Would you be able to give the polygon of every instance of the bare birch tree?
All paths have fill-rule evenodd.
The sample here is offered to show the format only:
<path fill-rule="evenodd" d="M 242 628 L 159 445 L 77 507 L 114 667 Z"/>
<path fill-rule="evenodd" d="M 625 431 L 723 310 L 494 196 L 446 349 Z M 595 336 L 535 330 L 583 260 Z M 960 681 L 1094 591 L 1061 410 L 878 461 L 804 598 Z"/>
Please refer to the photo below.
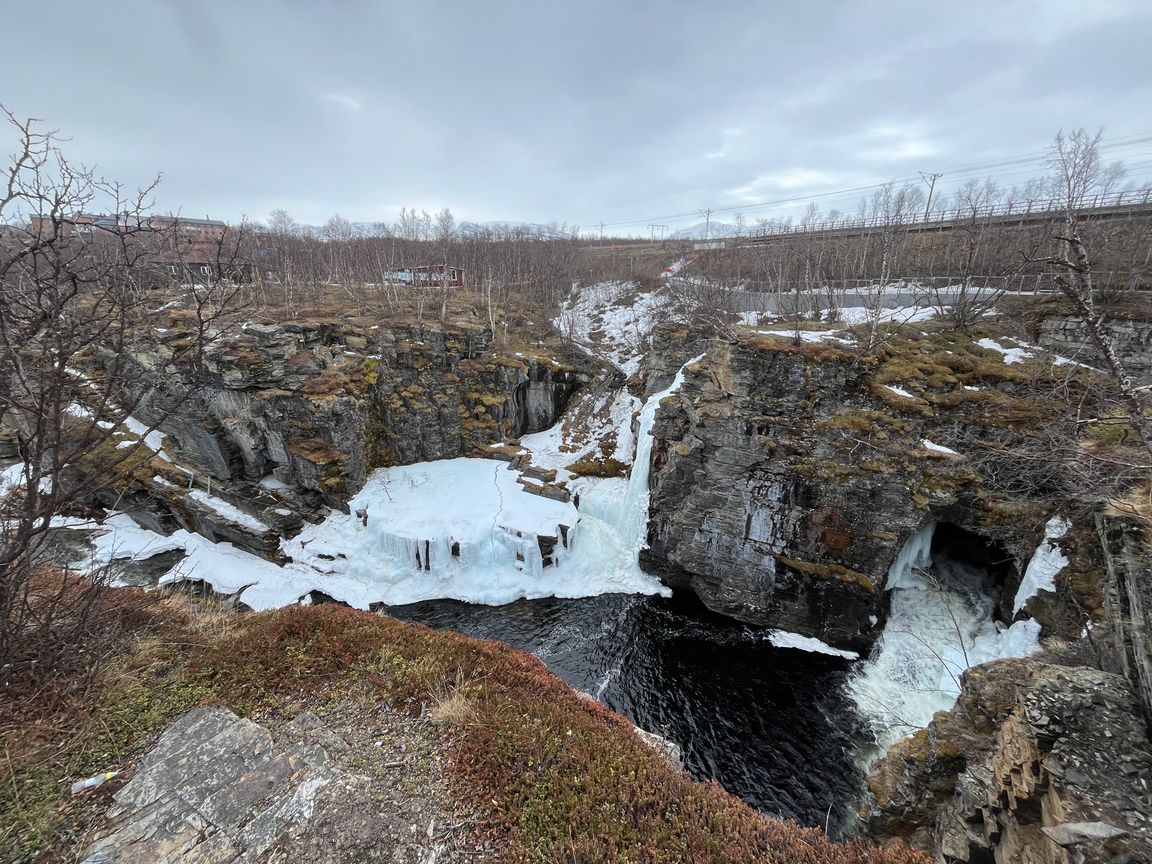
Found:
<path fill-rule="evenodd" d="M 1106 313 L 1097 301 L 1090 255 L 1081 233 L 1081 210 L 1089 196 L 1109 192 L 1124 174 L 1121 163 L 1105 164 L 1100 158 L 1099 147 L 1102 131 L 1091 134 L 1080 128 L 1068 135 L 1058 134 L 1050 150 L 1049 163 L 1052 169 L 1053 190 L 1060 201 L 1064 212 L 1063 232 L 1057 237 L 1063 248 L 1063 254 L 1045 259 L 1060 271 L 1055 280 L 1058 288 L 1068 298 L 1087 329 L 1089 337 L 1117 388 L 1120 400 L 1144 447 L 1152 455 L 1152 420 L 1149 416 L 1149 389 L 1137 389 L 1106 328 Z"/>

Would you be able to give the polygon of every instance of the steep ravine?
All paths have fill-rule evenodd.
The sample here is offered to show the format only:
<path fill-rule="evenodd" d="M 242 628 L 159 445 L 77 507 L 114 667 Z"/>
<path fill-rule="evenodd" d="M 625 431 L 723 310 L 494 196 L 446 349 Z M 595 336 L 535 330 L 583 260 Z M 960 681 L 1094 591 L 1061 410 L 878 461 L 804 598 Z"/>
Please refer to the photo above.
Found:
<path fill-rule="evenodd" d="M 1053 415 L 1021 386 L 1028 376 L 1058 375 L 1036 364 L 1025 376 L 995 340 L 940 332 L 903 332 L 869 357 L 852 350 L 851 335 L 746 331 L 734 338 L 712 343 L 704 359 L 690 366 L 681 390 L 663 404 L 656 420 L 648 546 L 641 561 L 671 585 L 694 592 L 711 609 L 739 620 L 794 631 L 873 655 L 848 688 L 890 751 L 875 764 L 862 817 L 867 831 L 880 838 L 903 838 L 949 862 L 1142 861 L 1152 852 L 1146 777 L 1152 756 L 1140 707 L 1148 665 L 1124 645 L 1146 646 L 1147 602 L 1136 573 L 1148 568 L 1131 542 L 1107 569 L 1090 511 L 1060 497 L 1010 489 L 975 456 L 1016 447 Z M 1048 647 L 1034 659 L 980 663 L 1034 652 L 1041 624 Z M 1070 523 L 1052 515 L 1069 508 L 1078 513 Z"/>
<path fill-rule="evenodd" d="M 415 502 L 433 473 L 417 463 L 493 454 L 514 461 L 499 507 L 527 490 L 584 509 L 572 531 L 501 541 L 516 575 L 511 596 L 535 596 L 530 580 L 548 578 L 546 593 L 572 597 L 557 579 L 584 579 L 582 567 L 635 569 L 635 552 L 643 568 L 728 619 L 789 634 L 793 646 L 859 653 L 893 651 L 885 626 L 907 626 L 908 602 L 943 599 L 936 627 L 958 626 L 952 602 L 964 603 L 963 659 L 943 669 L 955 682 L 941 708 L 959 694 L 958 708 L 896 745 L 872 774 L 865 826 L 878 838 L 905 837 L 951 861 L 1033 861 L 1021 850 L 1040 842 L 1056 862 L 1063 847 L 1040 830 L 1094 814 L 1123 832 L 1134 850 L 1146 841 L 1124 801 L 1142 802 L 1140 789 L 1072 783 L 1049 801 L 1050 783 L 1034 770 L 1054 740 L 1034 727 L 1027 703 L 1032 693 L 1075 709 L 1080 690 L 1108 689 L 1103 711 L 1139 771 L 1144 752 L 1124 677 L 1091 678 L 1079 636 L 1087 617 L 1104 620 L 1107 579 L 1092 527 L 1081 512 L 1063 544 L 1083 549 L 1049 590 L 1015 603 L 1029 561 L 1046 542 L 1045 526 L 1068 502 L 1001 488 L 974 457 L 979 448 L 1011 445 L 1051 409 L 1024 396 L 1025 376 L 998 352 L 958 333 L 902 331 L 869 355 L 852 349 L 853 335 L 808 333 L 802 338 L 749 328 L 703 345 L 692 333 L 671 332 L 645 371 L 655 395 L 616 441 L 638 436 L 636 452 L 644 465 L 630 477 L 578 482 L 553 468 L 532 468 L 516 439 L 559 422 L 572 392 L 594 379 L 607 401 L 625 382 L 582 354 L 494 350 L 484 330 L 403 328 L 354 331 L 331 324 L 249 328 L 206 357 L 198 394 L 181 402 L 182 389 L 197 381 L 164 346 L 137 355 L 149 385 L 160 385 L 152 409 L 181 403 L 162 428 L 175 463 L 153 458 L 119 495 L 137 521 L 161 530 L 186 529 L 281 562 L 288 553 L 309 570 L 310 599 L 342 598 L 323 581 L 373 580 L 373 549 L 336 542 L 379 535 L 393 502 L 386 483 L 376 490 L 373 469 L 415 464 L 414 473 L 393 475 Z M 446 564 L 428 565 L 430 550 L 474 567 L 469 545 L 489 539 L 393 537 L 386 526 L 381 568 L 404 558 L 434 598 Z M 966 650 L 965 639 L 987 645 L 1025 625 L 1043 632 L 1063 653 L 960 675 L 966 667 L 1006 652 Z M 999 771 L 971 774 L 978 759 L 1023 745 L 1026 740 L 1042 755 L 1011 770 L 1031 772 L 1027 794 L 1012 786 L 1004 798 Z M 216 503 L 171 491 L 183 480 L 179 466 L 213 477 Z M 973 717 L 973 688 L 995 687 L 1005 708 L 991 717 Z M 1094 739 L 1065 734 L 1066 762 L 1079 765 Z M 279 541 L 322 517 L 344 527 L 306 529 L 295 546 Z M 1003 677 L 1022 667 L 1042 685 L 1039 691 Z M 606 581 L 595 591 L 642 590 L 638 580 Z M 1025 800 L 1041 814 L 1031 821 L 1004 814 Z M 917 668 L 924 682 L 941 677 L 930 662 Z M 859 700 L 852 725 L 873 719 Z M 881 652 L 862 668 L 886 672 Z M 963 851 L 954 823 L 969 826 Z M 730 749 L 741 733 L 715 739 Z M 509 530 L 492 519 L 484 531 Z"/>

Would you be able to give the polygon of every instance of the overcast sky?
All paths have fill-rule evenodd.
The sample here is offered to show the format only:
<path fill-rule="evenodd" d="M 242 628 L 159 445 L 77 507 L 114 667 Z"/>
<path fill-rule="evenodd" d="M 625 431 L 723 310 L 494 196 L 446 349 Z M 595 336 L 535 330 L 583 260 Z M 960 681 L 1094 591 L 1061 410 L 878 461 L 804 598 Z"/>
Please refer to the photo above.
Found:
<path fill-rule="evenodd" d="M 38 3 L 0 0 L 5 41 L 0 101 L 17 114 L 42 117 L 72 139 L 67 150 L 112 177 L 137 184 L 160 171 L 159 209 L 200 216 L 261 218 L 281 207 L 303 222 L 321 223 L 334 212 L 355 220 L 391 220 L 401 206 L 452 210 L 460 219 L 592 223 L 698 223 L 697 209 L 741 207 L 751 218 L 795 211 L 753 204 L 855 187 L 925 171 L 944 171 L 943 190 L 978 172 L 957 167 L 1039 153 L 1059 128 L 1104 126 L 1110 140 L 1152 132 L 1152 0 L 969 0 L 965 3 L 729 0 L 688 2 L 511 0 L 288 2 L 269 0 L 170 0 Z M 1152 177 L 1152 141 L 1111 149 L 1131 164 L 1136 178 Z M 1008 182 L 1024 179 L 1036 164 L 988 169 Z M 827 199 L 849 210 L 858 192 Z"/>

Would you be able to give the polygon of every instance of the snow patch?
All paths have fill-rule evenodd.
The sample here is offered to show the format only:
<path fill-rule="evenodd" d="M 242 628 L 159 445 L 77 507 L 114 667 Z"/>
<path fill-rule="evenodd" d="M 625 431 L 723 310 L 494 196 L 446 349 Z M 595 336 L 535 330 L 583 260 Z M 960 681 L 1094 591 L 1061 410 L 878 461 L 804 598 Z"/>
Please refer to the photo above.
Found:
<path fill-rule="evenodd" d="M 163 451 L 163 446 L 166 435 L 153 428 L 150 432 L 148 426 L 132 416 L 127 416 L 123 421 L 125 426 L 132 434 L 143 440 L 145 444 L 158 456 L 166 461 L 171 462 L 171 458 Z M 117 447 L 124 446 L 118 443 Z"/>
<path fill-rule="evenodd" d="M 229 502 L 198 489 L 193 489 L 186 493 L 188 497 L 207 507 L 230 522 L 258 533 L 267 533 L 270 529 L 265 523 L 236 507 Z"/>
<path fill-rule="evenodd" d="M 916 395 L 898 386 L 887 385 L 883 385 L 890 391 L 896 395 L 906 398 L 918 398 Z"/>
<path fill-rule="evenodd" d="M 1053 516 L 1046 524 L 1044 539 L 1035 551 L 1027 567 L 1013 604 L 1013 615 L 1019 613 L 1026 603 L 1040 591 L 1055 592 L 1055 576 L 1069 563 L 1056 541 L 1063 538 L 1072 525 L 1065 517 Z"/>
<path fill-rule="evenodd" d="M 181 531 L 167 537 L 140 527 L 126 514 L 118 513 L 110 516 L 99 526 L 99 532 L 92 537 L 94 564 L 100 565 L 116 560 L 148 558 L 165 552 L 186 548 L 186 541 L 178 535 L 188 533 Z"/>
<path fill-rule="evenodd" d="M 959 456 L 960 454 L 956 451 L 943 445 L 939 445 L 927 439 L 922 439 L 921 443 L 927 450 L 947 454 Z"/>
<path fill-rule="evenodd" d="M 852 651 L 837 649 L 818 639 L 788 632 L 779 630 L 772 630 L 769 636 L 769 640 L 774 647 L 786 648 L 841 657 L 847 659 L 854 660 L 859 659 L 859 655 Z"/>
<path fill-rule="evenodd" d="M 904 324 L 927 321 L 948 310 L 948 307 L 906 306 L 889 309 L 873 309 L 865 307 L 845 307 L 838 310 L 838 320 L 847 326 L 855 326 L 872 322 Z M 823 313 L 827 319 L 830 315 L 830 310 Z"/>
<path fill-rule="evenodd" d="M 631 282 L 605 282 L 577 289 L 563 304 L 559 315 L 553 323 L 564 337 L 573 340 L 589 353 L 605 358 L 629 377 L 637 373 L 651 333 L 667 312 L 672 300 L 668 294 L 658 291 L 637 293 L 637 286 Z"/>
<path fill-rule="evenodd" d="M 1004 346 L 995 340 L 988 338 L 982 338 L 977 340 L 976 344 L 986 349 L 995 351 L 1003 355 L 1003 362 L 1009 365 L 1022 362 L 1034 356 L 1033 352 L 1025 348 L 1017 347 L 1013 348 Z"/>
<path fill-rule="evenodd" d="M 769 335 L 784 338 L 795 339 L 798 335 L 802 342 L 808 343 L 833 342 L 850 345 L 855 344 L 855 340 L 838 335 L 840 331 L 774 330 L 761 329 L 753 331 L 758 334 Z"/>

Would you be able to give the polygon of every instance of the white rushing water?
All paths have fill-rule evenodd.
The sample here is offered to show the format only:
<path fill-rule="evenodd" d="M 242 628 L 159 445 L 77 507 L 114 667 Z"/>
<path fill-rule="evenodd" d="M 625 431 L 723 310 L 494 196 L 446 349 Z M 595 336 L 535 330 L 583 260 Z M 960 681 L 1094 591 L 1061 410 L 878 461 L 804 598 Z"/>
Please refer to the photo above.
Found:
<path fill-rule="evenodd" d="M 871 727 L 880 747 L 886 747 L 897 739 L 927 725 L 936 711 L 950 709 L 960 692 L 960 674 L 969 667 L 998 658 L 1026 656 L 1038 649 L 1039 624 L 1031 620 L 1019 621 L 1006 628 L 992 618 L 995 604 L 987 574 L 980 568 L 931 552 L 935 523 L 929 523 L 906 541 L 889 571 L 885 589 L 891 592 L 889 617 L 882 636 L 866 662 L 848 684 L 848 692 Z"/>

